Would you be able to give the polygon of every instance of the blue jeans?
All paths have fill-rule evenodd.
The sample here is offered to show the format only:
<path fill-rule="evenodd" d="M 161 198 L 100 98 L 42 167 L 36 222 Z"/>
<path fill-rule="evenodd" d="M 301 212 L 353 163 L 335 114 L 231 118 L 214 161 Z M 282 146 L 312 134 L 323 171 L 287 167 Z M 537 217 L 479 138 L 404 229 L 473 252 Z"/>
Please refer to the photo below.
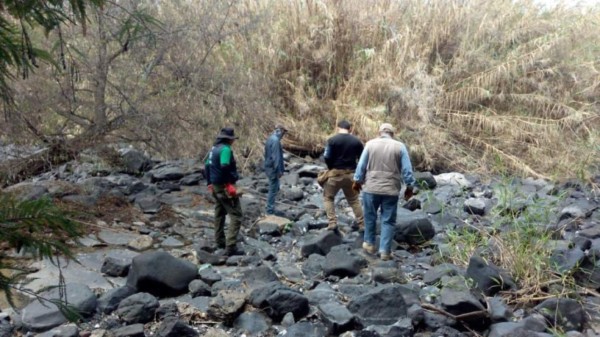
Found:
<path fill-rule="evenodd" d="M 280 189 L 280 186 L 279 177 L 276 175 L 272 176 L 269 176 L 269 187 L 267 199 L 266 214 L 274 214 L 275 208 L 275 200 L 278 193 Z"/>
<path fill-rule="evenodd" d="M 374 245 L 376 240 L 376 225 L 378 210 L 381 209 L 381 234 L 379 252 L 389 254 L 391 251 L 391 244 L 395 233 L 395 229 L 397 212 L 398 196 L 394 196 L 375 194 L 363 192 L 363 201 L 365 228 L 364 235 L 364 241 L 370 244 Z"/>

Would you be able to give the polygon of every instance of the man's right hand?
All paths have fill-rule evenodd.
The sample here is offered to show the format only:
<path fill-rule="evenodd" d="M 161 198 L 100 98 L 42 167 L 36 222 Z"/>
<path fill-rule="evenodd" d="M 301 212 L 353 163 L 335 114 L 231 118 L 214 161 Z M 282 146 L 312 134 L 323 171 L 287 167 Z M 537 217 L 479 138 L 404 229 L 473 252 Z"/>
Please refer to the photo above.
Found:
<path fill-rule="evenodd" d="M 237 197 L 237 191 L 234 185 L 232 184 L 226 184 L 225 187 L 226 194 L 231 198 L 233 198 Z"/>
<path fill-rule="evenodd" d="M 414 194 L 413 188 L 411 187 L 406 187 L 406 189 L 404 194 L 404 198 L 407 202 L 410 198 L 412 198 Z"/>
<path fill-rule="evenodd" d="M 357 192 L 360 192 L 362 188 L 362 184 L 356 181 L 355 180 L 352 184 L 352 189 Z"/>
<path fill-rule="evenodd" d="M 214 189 L 212 184 L 209 184 L 207 187 L 209 192 L 212 194 L 214 193 Z"/>

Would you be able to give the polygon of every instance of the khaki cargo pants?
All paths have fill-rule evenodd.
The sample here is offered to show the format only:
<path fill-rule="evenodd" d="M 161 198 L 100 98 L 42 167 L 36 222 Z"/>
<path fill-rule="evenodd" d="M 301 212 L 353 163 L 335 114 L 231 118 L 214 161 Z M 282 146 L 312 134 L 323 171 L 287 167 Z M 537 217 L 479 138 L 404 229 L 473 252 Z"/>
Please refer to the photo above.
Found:
<path fill-rule="evenodd" d="M 333 228 L 337 226 L 337 220 L 335 212 L 334 198 L 340 189 L 342 190 L 348 203 L 352 209 L 360 230 L 364 230 L 364 220 L 363 211 L 359 199 L 359 193 L 353 190 L 352 187 L 354 171 L 352 170 L 345 170 L 333 169 L 328 172 L 329 177 L 323 187 L 324 191 L 324 205 L 329 224 L 329 228 Z"/>

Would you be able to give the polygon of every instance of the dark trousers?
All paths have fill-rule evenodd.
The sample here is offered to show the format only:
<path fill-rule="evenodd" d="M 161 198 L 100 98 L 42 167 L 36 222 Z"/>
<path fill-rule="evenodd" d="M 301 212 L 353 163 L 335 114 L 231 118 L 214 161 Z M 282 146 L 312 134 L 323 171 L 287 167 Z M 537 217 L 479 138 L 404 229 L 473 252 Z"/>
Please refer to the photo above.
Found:
<path fill-rule="evenodd" d="M 213 195 L 216 199 L 215 210 L 215 218 L 214 222 L 215 232 L 215 240 L 218 247 L 226 247 L 235 246 L 237 242 L 237 237 L 240 229 L 243 216 L 241 205 L 239 197 L 229 198 L 225 192 L 223 185 L 213 185 L 214 191 Z M 230 223 L 227 229 L 227 234 L 225 231 L 226 214 L 230 216 Z"/>

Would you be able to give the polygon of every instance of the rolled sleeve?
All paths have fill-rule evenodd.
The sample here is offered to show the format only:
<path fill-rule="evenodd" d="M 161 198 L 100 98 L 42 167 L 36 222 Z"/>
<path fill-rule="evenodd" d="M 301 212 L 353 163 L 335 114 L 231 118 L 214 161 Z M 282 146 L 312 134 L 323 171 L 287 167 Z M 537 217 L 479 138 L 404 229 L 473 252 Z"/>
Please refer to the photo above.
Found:
<path fill-rule="evenodd" d="M 360 183 L 364 183 L 367 165 L 369 159 L 369 155 L 367 149 L 365 148 L 362 152 L 358 163 L 357 166 L 354 177 L 354 180 Z"/>
<path fill-rule="evenodd" d="M 416 181 L 413 175 L 413 170 L 409 154 L 407 148 L 403 143 L 402 148 L 402 153 L 400 159 L 400 163 L 402 178 L 404 182 L 407 186 L 413 187 L 416 185 Z"/>

